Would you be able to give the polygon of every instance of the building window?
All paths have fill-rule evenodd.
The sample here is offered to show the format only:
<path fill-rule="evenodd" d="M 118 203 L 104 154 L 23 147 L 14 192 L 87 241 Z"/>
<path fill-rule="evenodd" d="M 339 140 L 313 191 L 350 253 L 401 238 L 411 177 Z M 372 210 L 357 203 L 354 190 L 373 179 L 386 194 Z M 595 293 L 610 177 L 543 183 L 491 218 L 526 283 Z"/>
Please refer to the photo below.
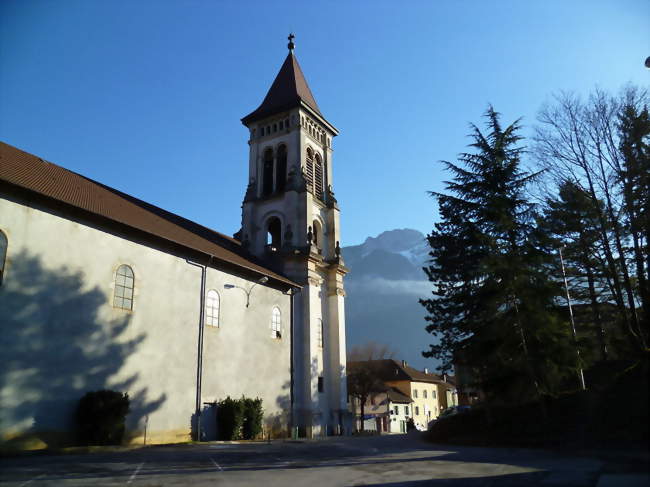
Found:
<path fill-rule="evenodd" d="M 134 274 L 130 266 L 124 265 L 120 265 L 116 271 L 115 280 L 114 298 L 113 307 L 126 310 L 132 310 L 133 306 L 134 282 Z"/>
<path fill-rule="evenodd" d="M 273 151 L 269 148 L 264 152 L 263 163 L 263 171 L 262 180 L 263 184 L 262 189 L 263 196 L 268 196 L 272 194 L 273 190 L 273 172 L 274 168 L 273 157 Z"/>
<path fill-rule="evenodd" d="M 218 327 L 219 325 L 220 299 L 219 294 L 214 290 L 209 290 L 207 294 L 206 301 L 206 314 L 205 321 L 206 325 Z"/>
<path fill-rule="evenodd" d="M 319 393 L 323 393 L 324 391 L 324 378 L 322 377 L 318 377 L 318 391 Z"/>
<path fill-rule="evenodd" d="M 415 406 L 415 415 L 419 415 L 419 407 L 417 406 Z"/>
<path fill-rule="evenodd" d="M 320 155 L 316 153 L 315 160 L 315 164 L 314 187 L 314 194 L 318 199 L 323 200 L 324 174 L 322 161 Z"/>
<path fill-rule="evenodd" d="M 322 349 L 323 347 L 323 323 L 322 319 L 317 319 L 317 343 L 318 347 Z"/>
<path fill-rule="evenodd" d="M 423 390 L 423 398 L 427 399 L 426 398 L 428 397 L 428 393 L 427 390 Z"/>
<path fill-rule="evenodd" d="M 281 314 L 279 308 L 274 307 L 272 311 L 271 330 L 271 338 L 281 339 Z"/>
<path fill-rule="evenodd" d="M 0 231 L 0 285 L 2 285 L 5 267 L 7 252 L 8 244 L 8 240 L 4 232 Z"/>
<path fill-rule="evenodd" d="M 275 191 L 280 192 L 284 191 L 286 186 L 287 160 L 287 150 L 285 145 L 280 145 L 277 150 L 276 161 L 275 187 Z"/>
<path fill-rule="evenodd" d="M 409 407 L 407 406 L 405 406 L 405 415 L 408 416 L 409 414 Z"/>
<path fill-rule="evenodd" d="M 414 398 L 417 398 L 418 396 L 418 391 L 415 389 L 414 388 L 413 393 Z"/>
<path fill-rule="evenodd" d="M 432 398 L 435 399 L 437 398 L 437 395 L 435 390 L 433 390 L 432 393 Z"/>
<path fill-rule="evenodd" d="M 281 237 L 282 227 L 280 219 L 276 217 L 273 217 L 268 220 L 267 227 L 267 248 L 272 251 L 277 251 L 281 246 Z"/>
<path fill-rule="evenodd" d="M 314 167 L 313 152 L 311 148 L 307 148 L 305 177 L 306 175 L 306 184 L 308 191 L 313 192 L 314 171 Z"/>
<path fill-rule="evenodd" d="M 395 414 L 398 415 L 399 413 L 399 408 L 396 404 L 395 406 Z"/>

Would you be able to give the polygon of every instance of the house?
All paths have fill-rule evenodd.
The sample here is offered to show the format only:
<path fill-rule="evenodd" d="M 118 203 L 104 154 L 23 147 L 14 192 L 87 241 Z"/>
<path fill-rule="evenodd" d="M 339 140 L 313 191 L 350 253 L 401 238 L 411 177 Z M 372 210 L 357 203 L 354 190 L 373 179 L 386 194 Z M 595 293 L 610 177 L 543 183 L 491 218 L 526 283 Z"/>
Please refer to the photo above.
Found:
<path fill-rule="evenodd" d="M 412 399 L 393 387 L 386 387 L 369 395 L 366 401 L 363 413 L 363 427 L 364 431 L 375 431 L 379 433 L 407 433 L 407 421 L 410 416 Z M 353 399 L 351 406 L 356 418 L 361 416 L 361 408 L 358 399 Z"/>
<path fill-rule="evenodd" d="M 230 396 L 262 397 L 267 429 L 275 435 L 286 435 L 290 429 L 304 436 L 339 434 L 350 429 L 346 406 L 344 289 L 343 279 L 347 271 L 340 256 L 339 208 L 332 190 L 332 140 L 339 132 L 322 114 L 298 64 L 292 35 L 287 56 L 261 105 L 241 120 L 250 135 L 247 146 L 249 175 L 242 208 L 242 227 L 234 239 L 5 143 L 0 143 L 0 320 L 3 354 L 0 369 L 0 433 L 2 441 L 31 441 L 36 447 L 72 442 L 73 416 L 78 399 L 87 391 L 108 388 L 129 393 L 132 408 L 127 418 L 127 433 L 130 443 L 178 442 L 206 433 L 203 427 L 213 417 L 212 402 Z"/>
<path fill-rule="evenodd" d="M 458 405 L 458 398 L 454 384 L 435 374 L 431 373 L 426 369 L 421 371 L 409 366 L 405 361 L 399 361 L 390 359 L 368 361 L 369 367 L 383 385 L 382 389 L 393 391 L 409 401 L 395 402 L 394 411 L 398 413 L 403 412 L 403 421 L 412 419 L 416 428 L 421 429 L 426 429 L 431 421 L 435 420 L 444 409 Z M 359 408 L 355 406 L 355 412 L 359 415 Z"/>

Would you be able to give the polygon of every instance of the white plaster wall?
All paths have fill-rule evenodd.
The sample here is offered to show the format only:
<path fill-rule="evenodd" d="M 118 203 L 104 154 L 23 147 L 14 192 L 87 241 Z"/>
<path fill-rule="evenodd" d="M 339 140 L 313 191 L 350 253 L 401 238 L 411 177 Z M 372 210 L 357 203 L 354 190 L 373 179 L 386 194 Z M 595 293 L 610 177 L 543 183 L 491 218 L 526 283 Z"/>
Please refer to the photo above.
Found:
<path fill-rule="evenodd" d="M 88 390 L 115 388 L 129 393 L 133 404 L 127 425 L 136 436 L 146 424 L 150 441 L 176 441 L 188 439 L 195 406 L 201 271 L 181 258 L 57 215 L 0 198 L 0 227 L 7 235 L 9 242 L 5 277 L 0 292 L 0 321 L 4 349 L 11 347 L 13 361 L 2 361 L 0 429 L 4 438 L 39 430 L 64 431 L 70 428 L 71 413 L 78 399 Z M 240 290 L 222 288 L 227 283 L 249 288 L 254 283 L 211 268 L 207 272 L 207 289 L 217 289 L 221 299 L 221 326 L 217 329 L 206 328 L 204 348 L 203 402 L 219 399 L 226 395 L 262 397 L 266 414 L 275 417 L 288 409 L 290 374 L 290 297 L 270 287 L 259 285 L 252 291 L 250 308 L 245 308 L 245 294 Z M 131 265 L 135 275 L 135 294 L 132 312 L 112 308 L 114 272 L 121 263 Z M 281 340 L 271 339 L 270 328 L 272 306 L 281 308 L 284 334 Z M 70 295 L 69 282 L 75 282 L 77 297 Z M 41 284 L 52 281 L 54 289 Z"/>

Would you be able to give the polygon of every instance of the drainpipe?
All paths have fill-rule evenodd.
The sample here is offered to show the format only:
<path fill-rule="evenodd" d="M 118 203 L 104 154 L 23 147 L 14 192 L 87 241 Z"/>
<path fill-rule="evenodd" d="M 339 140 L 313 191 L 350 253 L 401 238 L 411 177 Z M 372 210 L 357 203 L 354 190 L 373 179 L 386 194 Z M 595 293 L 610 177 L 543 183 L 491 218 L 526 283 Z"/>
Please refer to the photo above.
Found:
<path fill-rule="evenodd" d="M 290 391 L 291 431 L 291 438 L 295 437 L 294 430 L 296 427 L 296 413 L 294 409 L 294 351 L 293 347 L 295 342 L 294 337 L 294 316 L 295 294 L 300 291 L 301 288 L 293 287 L 289 289 L 290 299 L 290 341 L 291 339 L 290 348 Z"/>
<path fill-rule="evenodd" d="M 204 332 L 205 289 L 206 273 L 207 266 L 213 258 L 210 254 L 208 261 L 205 265 L 196 263 L 186 259 L 187 263 L 201 269 L 200 301 L 199 324 L 199 332 L 197 348 L 197 369 L 195 410 L 196 424 L 196 435 L 195 440 L 200 442 L 201 420 L 201 399 L 202 377 L 203 340 Z"/>

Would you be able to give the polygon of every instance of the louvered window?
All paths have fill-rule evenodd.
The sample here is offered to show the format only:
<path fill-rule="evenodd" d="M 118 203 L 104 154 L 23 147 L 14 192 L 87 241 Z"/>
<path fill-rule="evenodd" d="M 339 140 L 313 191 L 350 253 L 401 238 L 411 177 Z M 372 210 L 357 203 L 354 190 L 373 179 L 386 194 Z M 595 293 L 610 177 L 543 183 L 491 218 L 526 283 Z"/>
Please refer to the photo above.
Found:
<path fill-rule="evenodd" d="M 306 177 L 307 189 L 309 192 L 313 192 L 314 176 L 314 167 L 313 152 L 309 147 L 307 150 L 306 167 Z"/>
<path fill-rule="evenodd" d="M 321 200 L 323 199 L 323 165 L 321 160 L 320 155 L 316 154 L 315 168 L 314 187 L 314 193 L 317 198 Z"/>

